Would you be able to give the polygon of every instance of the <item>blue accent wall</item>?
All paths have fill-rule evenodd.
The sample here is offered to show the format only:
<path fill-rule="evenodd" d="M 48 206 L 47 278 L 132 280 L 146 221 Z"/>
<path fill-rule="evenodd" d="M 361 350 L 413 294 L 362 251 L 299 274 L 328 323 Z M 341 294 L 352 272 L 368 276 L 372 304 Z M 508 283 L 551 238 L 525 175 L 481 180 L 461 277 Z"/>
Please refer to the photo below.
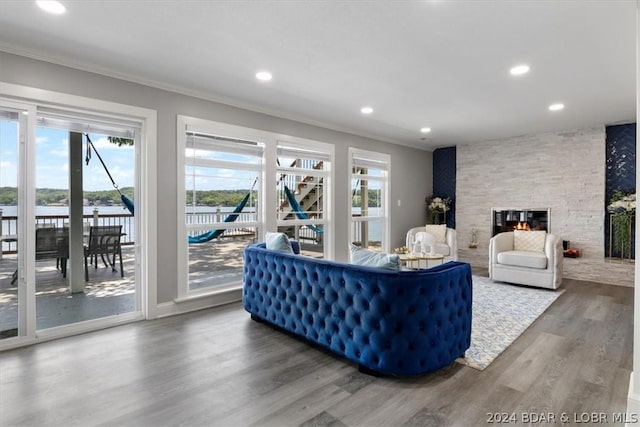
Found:
<path fill-rule="evenodd" d="M 448 227 L 455 228 L 456 224 L 455 220 L 456 206 L 456 147 L 439 148 L 433 151 L 433 196 L 447 197 L 451 199 L 450 209 L 447 213 L 446 223 Z"/>
<path fill-rule="evenodd" d="M 610 126 L 606 126 L 606 161 L 605 212 L 612 196 L 618 191 L 629 191 L 636 190 L 636 123 L 622 125 Z M 608 256 L 609 252 L 609 214 L 605 215 L 605 255 Z M 632 255 L 635 259 L 635 233 L 634 231 L 632 246 Z M 621 256 L 614 251 L 613 256 Z"/>

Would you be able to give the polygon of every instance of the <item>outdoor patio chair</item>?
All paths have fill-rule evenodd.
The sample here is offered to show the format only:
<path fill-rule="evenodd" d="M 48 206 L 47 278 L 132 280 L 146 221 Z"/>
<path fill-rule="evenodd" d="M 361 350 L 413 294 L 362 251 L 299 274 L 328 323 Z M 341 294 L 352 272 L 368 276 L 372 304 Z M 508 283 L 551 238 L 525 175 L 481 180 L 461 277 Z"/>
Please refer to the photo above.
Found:
<path fill-rule="evenodd" d="M 89 232 L 89 239 L 84 251 L 85 276 L 85 280 L 88 281 L 88 270 L 89 258 L 96 269 L 97 268 L 99 255 L 106 267 L 110 266 L 113 272 L 117 271 L 115 267 L 116 260 L 116 256 L 119 258 L 121 277 L 124 277 L 121 245 L 122 225 L 116 225 L 112 226 L 91 226 Z"/>
<path fill-rule="evenodd" d="M 36 261 L 47 259 L 56 259 L 57 263 L 60 267 L 63 275 L 66 279 L 66 267 L 69 256 L 69 251 L 68 228 L 40 227 L 36 229 L 36 240 L 35 257 Z"/>

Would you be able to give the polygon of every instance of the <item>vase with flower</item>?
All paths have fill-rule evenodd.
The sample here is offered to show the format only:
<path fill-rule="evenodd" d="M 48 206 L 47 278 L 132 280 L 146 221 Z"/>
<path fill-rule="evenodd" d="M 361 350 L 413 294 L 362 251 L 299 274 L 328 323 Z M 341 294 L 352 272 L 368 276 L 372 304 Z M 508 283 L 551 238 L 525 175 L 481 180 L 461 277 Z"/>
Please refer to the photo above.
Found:
<path fill-rule="evenodd" d="M 446 223 L 446 213 L 449 208 L 451 201 L 449 198 L 447 198 L 436 196 L 431 196 L 426 199 L 427 205 L 427 209 L 430 221 L 430 223 L 435 224 Z"/>

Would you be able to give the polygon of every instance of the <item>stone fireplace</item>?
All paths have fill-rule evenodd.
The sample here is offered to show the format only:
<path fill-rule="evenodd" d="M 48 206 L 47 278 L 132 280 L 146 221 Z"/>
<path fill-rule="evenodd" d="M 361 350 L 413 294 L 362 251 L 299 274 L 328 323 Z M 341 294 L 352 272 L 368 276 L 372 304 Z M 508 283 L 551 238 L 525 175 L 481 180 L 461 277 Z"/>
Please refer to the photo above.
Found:
<path fill-rule="evenodd" d="M 492 208 L 492 236 L 502 232 L 517 230 L 538 230 L 549 231 L 549 208 Z"/>
<path fill-rule="evenodd" d="M 634 264 L 608 261 L 605 257 L 605 235 L 604 218 L 606 214 L 605 179 L 606 160 L 605 139 L 605 126 L 595 128 L 527 135 L 507 139 L 457 145 L 456 150 L 456 227 L 459 259 L 476 267 L 487 268 L 489 258 L 489 242 L 494 233 L 493 210 L 502 211 L 548 211 L 547 230 L 564 240 L 571 242 L 571 247 L 581 251 L 580 258 L 564 258 L 564 278 L 628 286 L 634 286 Z M 468 246 L 474 235 L 478 245 Z M 524 209 L 528 207 L 541 207 L 541 209 Z"/>

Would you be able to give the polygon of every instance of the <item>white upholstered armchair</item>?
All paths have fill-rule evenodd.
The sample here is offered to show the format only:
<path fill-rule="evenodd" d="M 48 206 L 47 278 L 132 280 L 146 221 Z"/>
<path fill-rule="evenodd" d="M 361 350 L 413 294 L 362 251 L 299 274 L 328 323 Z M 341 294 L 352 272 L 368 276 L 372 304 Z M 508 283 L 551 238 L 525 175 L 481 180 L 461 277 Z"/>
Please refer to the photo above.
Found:
<path fill-rule="evenodd" d="M 492 280 L 525 285 L 555 289 L 561 285 L 563 273 L 563 261 L 562 240 L 557 236 L 541 231 L 516 231 L 500 233 L 490 239 L 489 248 L 489 275 Z M 538 241 L 535 243 L 530 243 L 531 238 Z M 531 233 L 543 233 L 537 235 Z"/>
<path fill-rule="evenodd" d="M 435 242 L 435 252 L 444 255 L 444 262 L 451 261 L 456 261 L 458 257 L 456 231 L 455 229 L 447 228 L 446 225 L 429 225 L 425 226 L 411 228 L 407 233 L 406 238 L 406 245 L 409 250 L 413 249 L 412 245 L 416 242 L 416 235 L 420 232 L 426 232 L 432 235 Z"/>

